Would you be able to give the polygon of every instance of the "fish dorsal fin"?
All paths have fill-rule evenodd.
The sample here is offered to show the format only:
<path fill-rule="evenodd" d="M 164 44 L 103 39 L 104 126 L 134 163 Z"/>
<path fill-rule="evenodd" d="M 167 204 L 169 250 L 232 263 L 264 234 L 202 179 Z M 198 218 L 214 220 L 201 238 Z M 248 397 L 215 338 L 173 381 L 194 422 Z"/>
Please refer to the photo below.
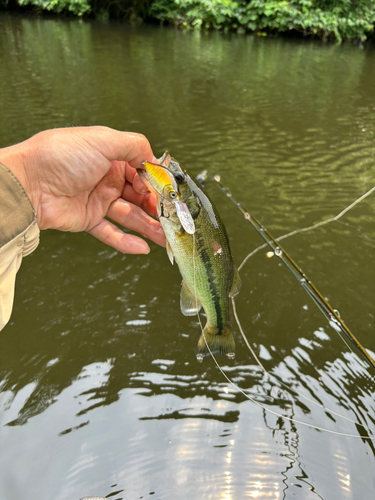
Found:
<path fill-rule="evenodd" d="M 166 247 L 167 254 L 172 265 L 174 264 L 174 254 L 172 249 L 168 241 L 167 240 Z"/>
<path fill-rule="evenodd" d="M 233 297 L 237 296 L 240 290 L 241 286 L 241 279 L 238 271 L 236 267 L 234 265 L 234 273 L 232 285 L 232 286 L 228 296 Z"/>
<path fill-rule="evenodd" d="M 186 316 L 192 316 L 198 314 L 198 313 L 202 306 L 200 302 L 191 292 L 183 279 L 182 286 L 180 296 L 180 302 L 181 312 Z"/>

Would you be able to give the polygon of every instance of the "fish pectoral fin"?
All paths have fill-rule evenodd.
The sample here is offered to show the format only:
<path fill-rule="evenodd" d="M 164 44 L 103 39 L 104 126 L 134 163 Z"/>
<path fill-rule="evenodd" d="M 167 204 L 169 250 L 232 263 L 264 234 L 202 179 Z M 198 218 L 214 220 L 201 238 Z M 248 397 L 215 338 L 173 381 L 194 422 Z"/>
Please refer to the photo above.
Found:
<path fill-rule="evenodd" d="M 172 265 L 174 264 L 174 254 L 172 249 L 168 241 L 167 240 L 166 247 L 167 254 Z"/>
<path fill-rule="evenodd" d="M 237 296 L 240 290 L 241 286 L 241 279 L 238 271 L 236 267 L 234 265 L 234 273 L 232 285 L 232 286 L 228 296 L 233 297 Z"/>
<path fill-rule="evenodd" d="M 180 295 L 180 302 L 181 312 L 186 316 L 192 316 L 198 314 L 202 306 L 199 300 L 191 292 L 183 279 Z"/>

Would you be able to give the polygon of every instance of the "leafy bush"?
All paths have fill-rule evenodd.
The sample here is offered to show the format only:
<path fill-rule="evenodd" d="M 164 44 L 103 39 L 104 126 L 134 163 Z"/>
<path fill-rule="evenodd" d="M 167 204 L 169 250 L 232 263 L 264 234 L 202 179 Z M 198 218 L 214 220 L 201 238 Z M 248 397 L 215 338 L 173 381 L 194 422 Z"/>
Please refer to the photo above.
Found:
<path fill-rule="evenodd" d="M 307 35 L 317 35 L 323 38 L 332 38 L 340 42 L 343 38 L 365 40 L 367 35 L 373 31 L 375 20 L 375 0 L 358 0 L 354 2 L 350 0 L 241 0 L 236 1 L 228 0 L 155 0 L 151 6 L 150 12 L 155 18 L 192 28 L 238 29 L 242 31 L 279 31 L 296 30 Z"/>
<path fill-rule="evenodd" d="M 313 35 L 340 42 L 344 39 L 355 39 L 364 41 L 374 30 L 375 20 L 375 0 L 137 0 L 0 0 L 0 5 L 7 6 L 8 2 L 17 1 L 20 6 L 32 5 L 41 10 L 46 10 L 59 13 L 65 11 L 79 16 L 90 14 L 103 19 L 110 17 L 133 19 L 144 18 L 171 23 L 191 29 L 211 28 L 221 30 L 236 30 L 240 32 L 257 32 L 261 34 L 294 30 L 305 35 Z"/>
<path fill-rule="evenodd" d="M 188 27 L 199 29 L 203 27 L 208 28 L 222 29 L 225 26 L 232 26 L 240 12 L 238 3 L 231 0 L 155 0 L 151 6 L 150 12 L 153 17 L 162 21 L 168 21 Z M 245 5 L 246 2 L 241 2 Z"/>
<path fill-rule="evenodd" d="M 70 12 L 75 15 L 81 16 L 91 11 L 90 0 L 18 0 L 18 4 L 21 6 L 32 5 L 36 7 L 37 9 L 51 11 L 59 13 L 66 11 Z"/>

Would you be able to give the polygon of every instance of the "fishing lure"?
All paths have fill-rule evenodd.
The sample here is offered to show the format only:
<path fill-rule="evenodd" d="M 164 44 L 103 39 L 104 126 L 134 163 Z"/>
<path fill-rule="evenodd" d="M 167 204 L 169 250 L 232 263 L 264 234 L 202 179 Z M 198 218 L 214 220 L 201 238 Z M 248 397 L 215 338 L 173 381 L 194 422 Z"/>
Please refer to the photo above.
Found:
<path fill-rule="evenodd" d="M 143 166 L 147 165 L 150 170 L 155 173 L 155 178 L 163 181 L 165 188 L 159 193 L 155 185 L 150 184 L 151 188 L 160 199 L 161 217 L 170 218 L 164 214 L 164 199 L 170 202 L 175 206 L 177 215 L 185 231 L 189 234 L 195 234 L 195 223 L 190 211 L 185 202 L 182 201 L 179 192 L 177 183 L 175 178 L 165 164 L 166 156 L 166 152 L 160 159 L 158 164 L 147 162 L 142 163 Z M 142 177 L 142 172 L 139 173 Z"/>
<path fill-rule="evenodd" d="M 175 201 L 173 202 L 176 208 L 177 215 L 183 227 L 188 234 L 194 234 L 195 232 L 195 225 L 194 220 L 187 206 L 184 202 L 180 201 Z"/>

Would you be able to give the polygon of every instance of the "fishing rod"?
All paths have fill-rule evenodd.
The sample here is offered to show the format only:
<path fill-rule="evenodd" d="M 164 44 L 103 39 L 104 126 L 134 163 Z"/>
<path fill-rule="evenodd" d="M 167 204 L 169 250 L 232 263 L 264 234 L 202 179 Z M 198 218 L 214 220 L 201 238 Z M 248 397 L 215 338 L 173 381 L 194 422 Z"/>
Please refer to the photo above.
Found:
<path fill-rule="evenodd" d="M 272 250 L 274 254 L 280 259 L 287 268 L 299 282 L 323 314 L 327 319 L 330 325 L 339 335 L 346 345 L 350 348 L 346 342 L 345 338 L 356 347 L 371 367 L 375 369 L 375 361 L 356 338 L 340 317 L 338 311 L 334 310 L 302 270 L 297 265 L 284 249 L 280 245 L 277 241 L 261 223 L 244 208 L 242 204 L 235 199 L 229 189 L 224 186 L 220 181 L 220 176 L 211 176 L 207 171 L 203 171 L 196 179 L 204 181 L 207 177 L 214 182 L 239 210 L 247 221 L 252 225 Z"/>

